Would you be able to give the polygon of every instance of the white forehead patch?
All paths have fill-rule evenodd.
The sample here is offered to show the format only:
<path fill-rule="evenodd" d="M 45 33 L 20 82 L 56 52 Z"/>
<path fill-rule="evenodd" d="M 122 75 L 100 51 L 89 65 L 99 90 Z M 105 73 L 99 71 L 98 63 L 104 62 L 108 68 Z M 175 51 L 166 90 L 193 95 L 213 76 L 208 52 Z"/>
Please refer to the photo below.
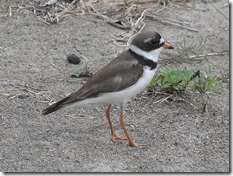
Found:
<path fill-rule="evenodd" d="M 161 37 L 160 42 L 161 45 L 164 41 L 163 37 Z"/>
<path fill-rule="evenodd" d="M 148 43 L 147 42 L 152 40 L 154 38 L 148 38 L 144 40 L 144 43 Z M 161 37 L 160 40 L 159 44 L 162 44 L 164 41 L 163 37 Z"/>

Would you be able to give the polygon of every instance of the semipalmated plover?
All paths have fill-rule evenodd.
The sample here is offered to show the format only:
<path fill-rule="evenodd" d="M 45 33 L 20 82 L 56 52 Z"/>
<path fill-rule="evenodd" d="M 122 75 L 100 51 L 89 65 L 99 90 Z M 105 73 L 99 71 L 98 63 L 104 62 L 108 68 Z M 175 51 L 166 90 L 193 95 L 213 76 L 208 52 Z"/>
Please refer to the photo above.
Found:
<path fill-rule="evenodd" d="M 141 148 L 145 146 L 144 144 L 138 144 L 133 141 L 125 126 L 124 121 L 124 110 L 125 106 L 129 99 L 133 97 L 147 87 L 154 75 L 157 68 L 158 58 L 160 53 L 163 48 L 168 49 L 174 49 L 169 43 L 165 41 L 161 35 L 156 32 L 148 31 L 146 32 L 141 32 L 134 38 L 129 46 L 129 49 L 123 52 L 119 55 L 107 65 L 100 70 L 95 74 L 77 91 L 73 93 L 61 100 L 55 103 L 43 110 L 44 115 L 51 113 L 59 109 L 67 107 L 92 107 L 98 105 L 108 105 L 108 106 L 105 112 L 110 128 L 113 141 L 114 140 L 128 140 L 130 146 L 133 147 Z M 126 137 L 121 137 L 117 135 L 114 131 L 111 121 L 110 116 L 110 110 L 112 104 L 116 104 L 120 105 L 120 125 L 124 132 Z"/>

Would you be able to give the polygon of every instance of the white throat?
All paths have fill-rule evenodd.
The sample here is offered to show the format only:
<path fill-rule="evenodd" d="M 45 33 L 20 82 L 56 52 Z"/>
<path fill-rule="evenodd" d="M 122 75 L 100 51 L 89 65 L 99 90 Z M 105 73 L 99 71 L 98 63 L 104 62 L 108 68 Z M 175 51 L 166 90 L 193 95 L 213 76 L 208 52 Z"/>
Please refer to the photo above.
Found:
<path fill-rule="evenodd" d="M 130 44 L 132 45 L 129 45 L 130 50 L 137 54 L 146 58 L 155 62 L 158 62 L 158 58 L 160 53 L 163 48 L 161 47 L 157 49 L 147 52 L 142 50 L 134 45 Z"/>

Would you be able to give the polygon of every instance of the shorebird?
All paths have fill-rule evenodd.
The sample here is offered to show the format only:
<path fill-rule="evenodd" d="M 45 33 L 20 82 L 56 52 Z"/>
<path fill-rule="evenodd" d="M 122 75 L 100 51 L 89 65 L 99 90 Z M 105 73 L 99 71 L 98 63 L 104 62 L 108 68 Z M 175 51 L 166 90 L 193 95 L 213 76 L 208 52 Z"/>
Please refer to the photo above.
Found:
<path fill-rule="evenodd" d="M 132 41 L 128 49 L 120 54 L 108 64 L 92 76 L 80 89 L 61 100 L 44 109 L 42 113 L 45 115 L 66 107 L 91 107 L 99 105 L 108 105 L 108 106 L 105 112 L 110 128 L 113 141 L 114 140 L 128 140 L 130 146 L 133 147 L 142 148 L 147 145 L 134 142 L 131 137 L 125 126 L 124 119 L 125 106 L 128 101 L 147 87 L 156 72 L 159 55 L 162 49 L 174 49 L 172 45 L 165 41 L 159 33 L 152 31 L 146 31 L 138 34 Z M 110 111 L 112 104 L 120 105 L 120 125 L 123 130 L 126 137 L 119 136 L 115 133 L 110 116 Z"/>

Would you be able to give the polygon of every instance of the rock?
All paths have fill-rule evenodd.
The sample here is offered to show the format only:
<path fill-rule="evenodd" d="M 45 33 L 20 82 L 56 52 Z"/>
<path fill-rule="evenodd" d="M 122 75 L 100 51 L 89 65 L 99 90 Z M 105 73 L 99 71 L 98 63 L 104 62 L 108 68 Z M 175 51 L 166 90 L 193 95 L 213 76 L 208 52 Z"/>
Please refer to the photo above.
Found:
<path fill-rule="evenodd" d="M 20 99 L 24 99 L 29 97 L 29 94 L 27 93 L 21 93 L 23 94 L 19 94 L 18 97 Z"/>
<path fill-rule="evenodd" d="M 67 61 L 70 63 L 78 65 L 81 61 L 81 59 L 77 56 L 74 54 L 69 55 L 67 57 Z"/>

